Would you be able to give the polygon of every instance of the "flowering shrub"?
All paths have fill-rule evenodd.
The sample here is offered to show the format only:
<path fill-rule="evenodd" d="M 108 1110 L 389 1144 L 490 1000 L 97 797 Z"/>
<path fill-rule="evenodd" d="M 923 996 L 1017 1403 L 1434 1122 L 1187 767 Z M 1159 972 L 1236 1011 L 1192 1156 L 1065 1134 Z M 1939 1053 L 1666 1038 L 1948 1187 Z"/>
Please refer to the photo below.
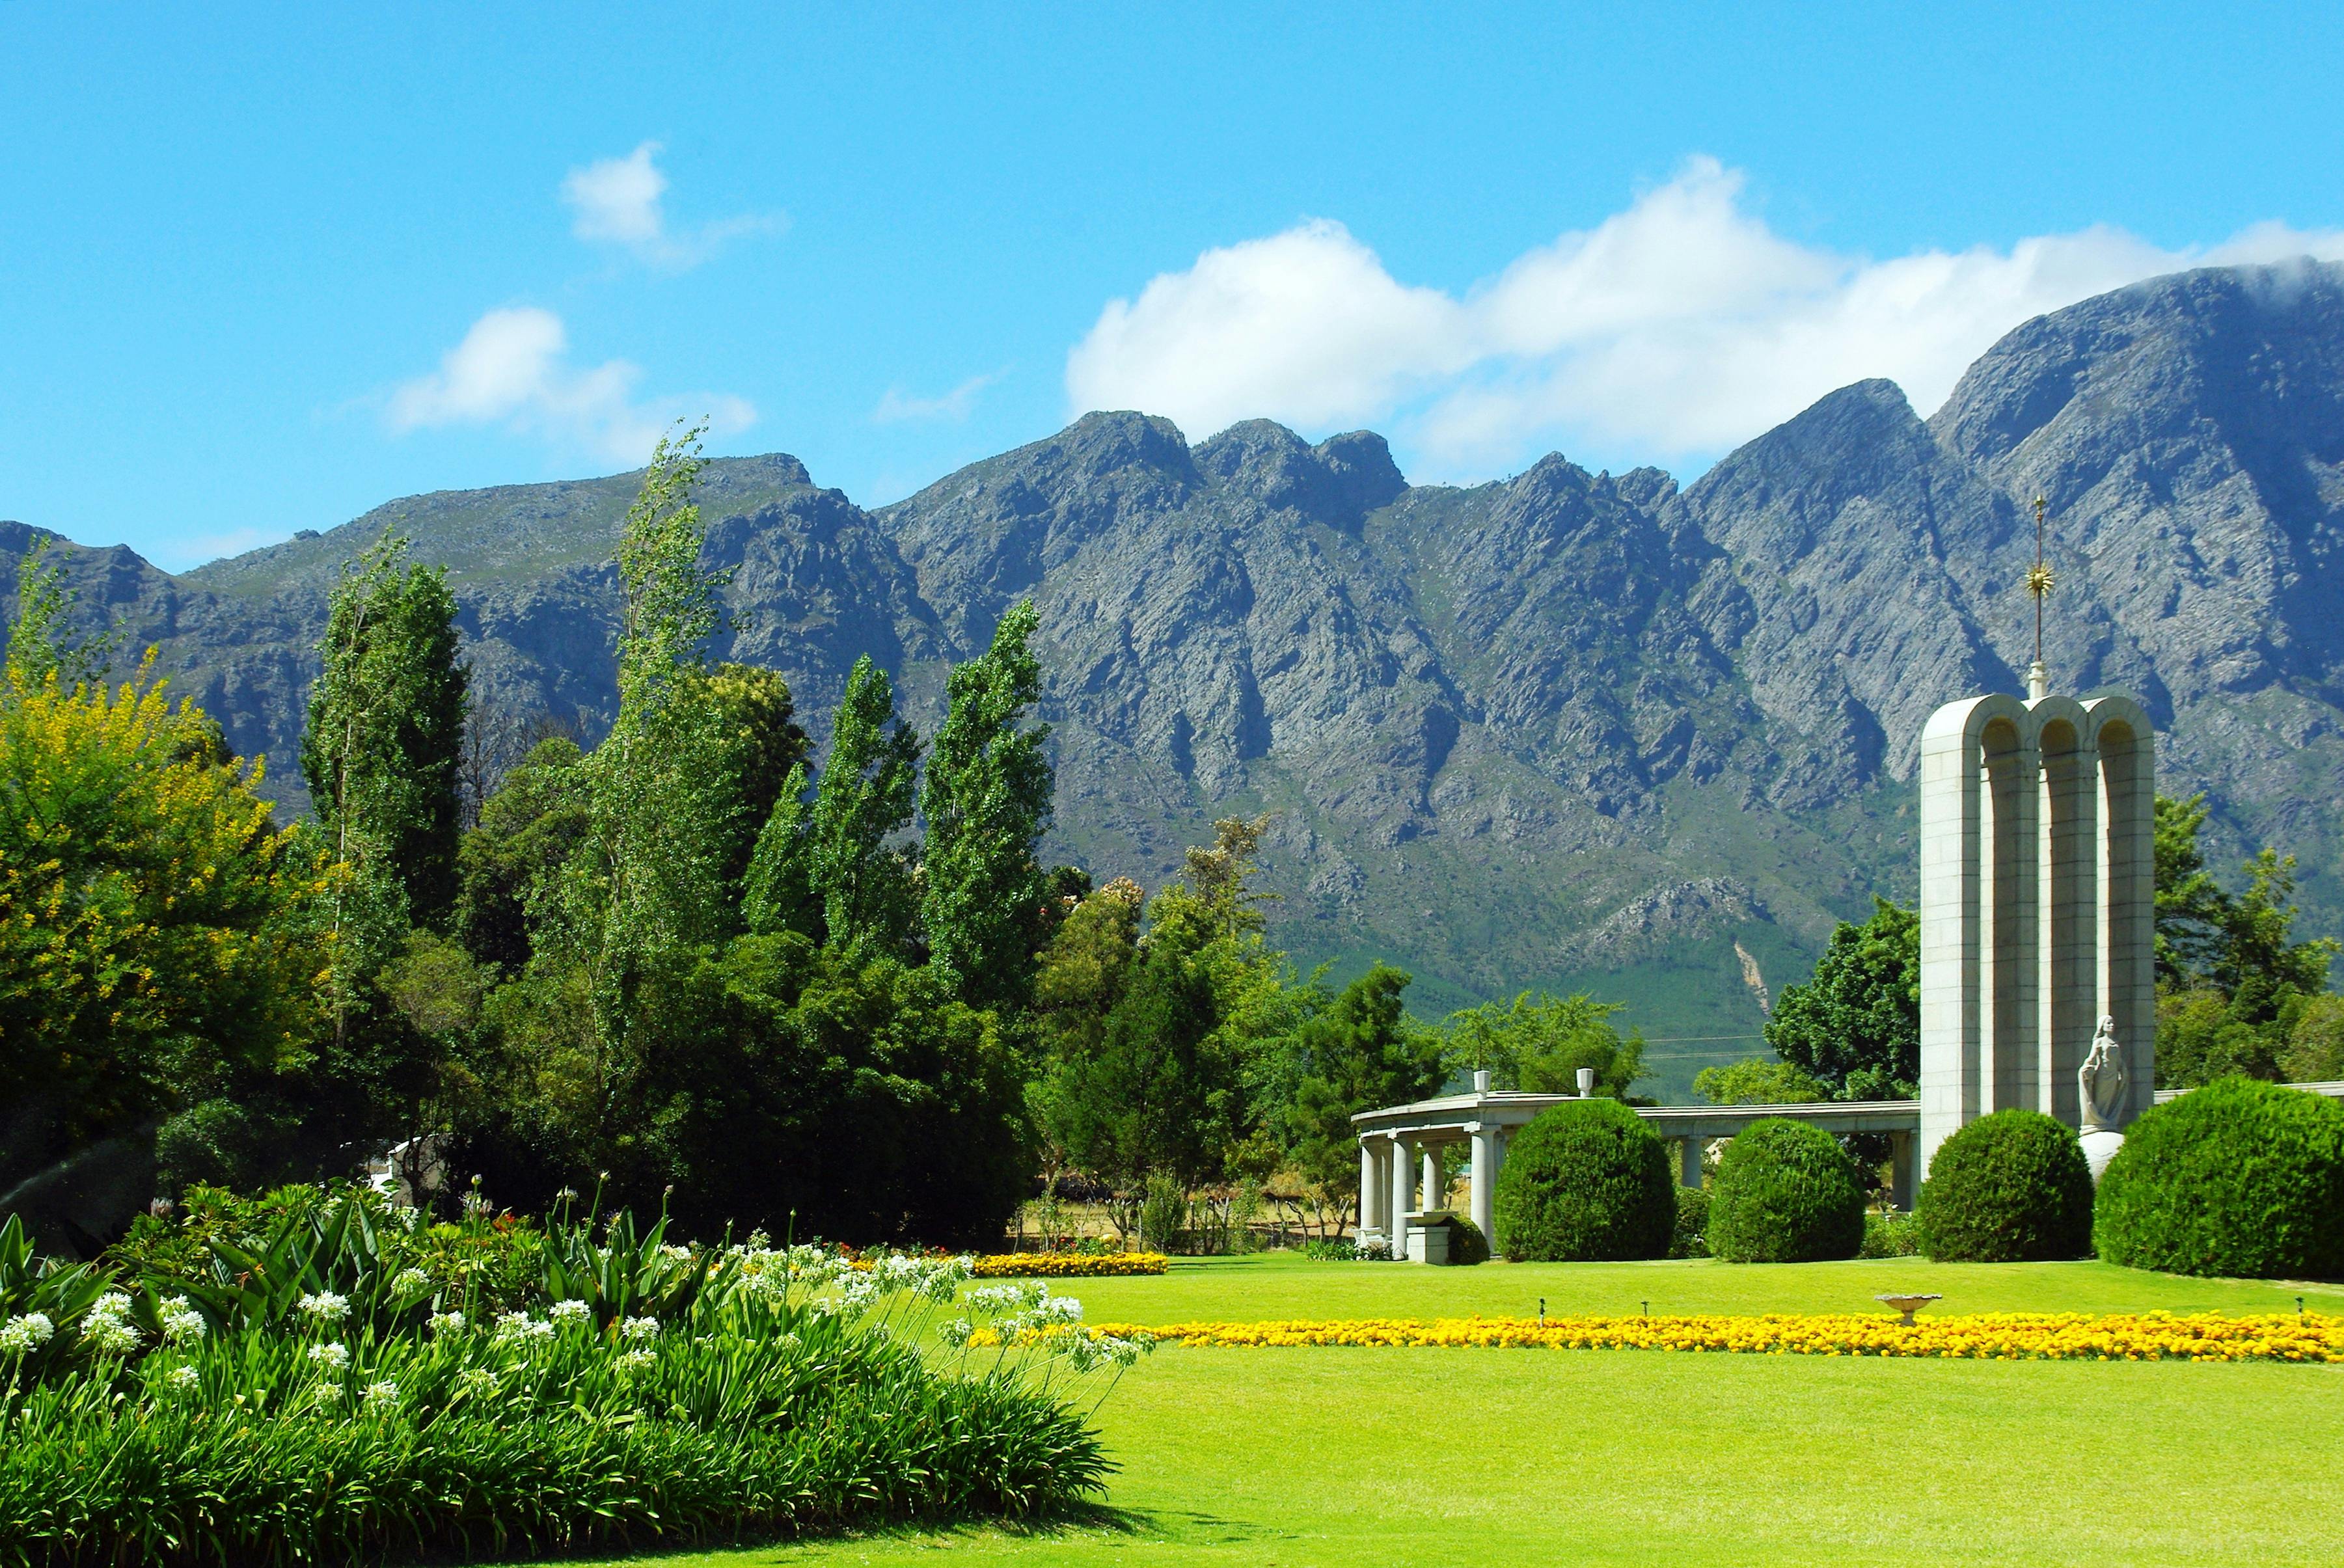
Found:
<path fill-rule="evenodd" d="M 1165 1253 L 1145 1251 L 1104 1253 L 1017 1253 L 980 1256 L 972 1261 L 972 1273 L 980 1278 L 1043 1278 L 1160 1275 L 1167 1271 L 1168 1259 Z"/>
<path fill-rule="evenodd" d="M 330 1206 L 289 1215 L 258 1249 L 229 1236 L 207 1241 L 214 1259 L 232 1249 L 260 1265 L 244 1279 L 202 1266 L 181 1295 L 150 1277 L 133 1292 L 89 1275 L 86 1300 L 60 1296 L 55 1271 L 0 1278 L 0 1562 L 275 1563 L 467 1555 L 492 1538 L 500 1554 L 526 1556 L 927 1517 L 1005 1516 L 1061 1508 L 1096 1490 L 1108 1467 L 1095 1435 L 1064 1398 L 1076 1379 L 1137 1359 L 1141 1341 L 1084 1332 L 1079 1304 L 1035 1282 L 970 1291 L 969 1317 L 931 1335 L 928 1323 L 972 1276 L 968 1258 L 769 1246 L 761 1236 L 725 1249 L 678 1247 L 616 1215 L 598 1234 L 558 1222 L 544 1232 L 541 1283 L 512 1305 L 386 1256 L 369 1210 Z"/>
<path fill-rule="evenodd" d="M 1906 1328 L 1895 1314 L 1600 1317 L 1323 1320 L 1175 1323 L 1147 1330 L 1165 1342 L 1204 1347 L 1336 1346 L 1641 1350 L 1979 1359 L 2269 1361 L 2344 1362 L 2344 1317 L 2319 1313 L 2250 1316 L 2147 1314 L 1981 1314 L 1925 1318 Z M 1112 1322 L 1093 1327 L 1096 1335 L 1118 1336 L 1142 1331 Z"/>

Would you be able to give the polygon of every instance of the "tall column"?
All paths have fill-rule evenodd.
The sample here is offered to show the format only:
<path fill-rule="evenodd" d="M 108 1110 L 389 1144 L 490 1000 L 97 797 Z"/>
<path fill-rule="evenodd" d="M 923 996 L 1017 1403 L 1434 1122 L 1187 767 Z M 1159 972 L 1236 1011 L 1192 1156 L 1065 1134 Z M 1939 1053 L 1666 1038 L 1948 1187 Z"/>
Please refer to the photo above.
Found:
<path fill-rule="evenodd" d="M 2112 695 L 2086 704 L 2094 723 L 2101 774 L 2104 874 L 2100 920 L 2100 1010 L 2112 1019 L 2127 1081 L 2127 1121 L 2154 1104 L 2155 1022 L 2153 950 L 2154 910 L 2154 739 L 2145 712 L 2130 699 Z"/>
<path fill-rule="evenodd" d="M 1470 1124 L 1471 1159 L 1470 1219 L 1494 1248 L 1494 1191 L 1497 1139 L 1494 1125 L 1485 1122 Z"/>
<path fill-rule="evenodd" d="M 2100 922 L 2099 874 L 2099 783 L 2096 752 L 2086 731 L 2086 714 L 2072 699 L 2049 698 L 2030 705 L 2042 723 L 2040 740 L 2043 780 L 2039 890 L 2042 903 L 2036 1068 L 2026 1102 L 2072 1127 L 2081 1125 L 2077 1075 L 2098 1019 Z"/>
<path fill-rule="evenodd" d="M 1702 1161 L 1705 1141 L 1696 1135 L 1678 1139 L 1680 1174 L 1680 1186 L 1697 1190 L 1702 1184 Z"/>
<path fill-rule="evenodd" d="M 1373 1155 L 1368 1141 L 1363 1139 L 1359 1145 L 1359 1199 L 1355 1236 L 1359 1242 L 1367 1242 L 1374 1224 L 1373 1206 L 1378 1186 L 1378 1174 Z"/>
<path fill-rule="evenodd" d="M 1407 1261 L 1407 1215 L 1414 1208 L 1412 1189 L 1415 1173 L 1411 1167 L 1410 1149 L 1395 1134 L 1390 1140 L 1388 1158 L 1391 1182 L 1390 1192 L 1391 1209 L 1389 1220 L 1390 1251 L 1395 1261 Z"/>
<path fill-rule="evenodd" d="M 1446 1184 L 1442 1178 L 1442 1158 L 1440 1145 L 1427 1142 L 1420 1148 L 1422 1166 L 1423 1208 L 1428 1211 L 1446 1208 L 1448 1204 Z"/>
<path fill-rule="evenodd" d="M 1981 1113 L 2014 1107 L 2032 1108 L 2039 1068 L 2039 986 L 2041 964 L 2039 805 L 2039 752 L 2019 722 L 1990 722 L 1983 731 L 1985 800 L 1985 905 L 1988 914 Z"/>
<path fill-rule="evenodd" d="M 1892 1198 L 1896 1209 L 1909 1213 L 1914 1208 L 1917 1187 L 1915 1161 L 1916 1133 L 1904 1131 L 1891 1132 Z"/>
<path fill-rule="evenodd" d="M 1982 732 L 1991 720 L 2009 721 L 2026 711 L 2015 699 L 1989 695 L 1946 705 L 1930 717 L 1921 739 L 1919 798 L 1920 923 L 1922 981 L 1920 1088 L 1924 1158 L 1943 1140 L 1979 1113 L 1986 1014 L 1982 996 L 1986 949 L 1985 869 Z"/>

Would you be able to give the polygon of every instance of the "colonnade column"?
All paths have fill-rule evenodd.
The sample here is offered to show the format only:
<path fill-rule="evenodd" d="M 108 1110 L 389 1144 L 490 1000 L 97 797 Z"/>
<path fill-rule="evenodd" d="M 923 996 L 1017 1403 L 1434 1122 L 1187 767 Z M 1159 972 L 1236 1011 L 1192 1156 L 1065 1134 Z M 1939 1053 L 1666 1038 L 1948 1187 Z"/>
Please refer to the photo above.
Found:
<path fill-rule="evenodd" d="M 1396 1135 L 1390 1139 L 1389 1159 L 1390 1172 L 1390 1211 L 1388 1221 L 1389 1245 L 1393 1261 L 1407 1261 L 1407 1214 L 1414 1206 L 1412 1201 L 1415 1172 L 1411 1168 L 1410 1151 L 1405 1142 Z"/>
<path fill-rule="evenodd" d="M 1427 1143 L 1420 1147 L 1422 1168 L 1423 1208 L 1428 1211 L 1447 1208 L 1447 1194 L 1442 1178 L 1442 1157 L 1440 1145 Z"/>
<path fill-rule="evenodd" d="M 1917 1185 L 1916 1157 L 1916 1134 L 1910 1131 L 1894 1131 L 1889 1134 L 1892 1155 L 1892 1198 L 1896 1209 L 1908 1213 L 1914 1209 Z"/>
<path fill-rule="evenodd" d="M 1375 1224 L 1374 1203 L 1379 1185 L 1375 1159 L 1368 1141 L 1362 1139 L 1359 1145 L 1359 1183 L 1355 1236 L 1359 1241 L 1365 1242 Z"/>
<path fill-rule="evenodd" d="M 1494 1249 L 1493 1194 L 1496 1173 L 1498 1137 L 1494 1123 L 1480 1122 L 1469 1126 L 1471 1141 L 1471 1160 L 1470 1219 Z"/>
<path fill-rule="evenodd" d="M 1705 1141 L 1698 1136 L 1689 1136 L 1679 1140 L 1680 1186 L 1697 1190 L 1702 1183 L 1702 1166 Z"/>

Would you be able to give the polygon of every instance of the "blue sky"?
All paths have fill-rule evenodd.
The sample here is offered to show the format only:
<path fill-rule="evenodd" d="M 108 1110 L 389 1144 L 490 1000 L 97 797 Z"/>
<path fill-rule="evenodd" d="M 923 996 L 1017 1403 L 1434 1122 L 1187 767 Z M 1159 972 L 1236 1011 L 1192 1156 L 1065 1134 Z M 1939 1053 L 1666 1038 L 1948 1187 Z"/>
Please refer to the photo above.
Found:
<path fill-rule="evenodd" d="M 1597 467 L 1657 461 L 1684 475 L 1844 380 L 1892 375 L 1927 413 L 1970 357 L 2026 315 L 2174 266 L 2344 250 L 2344 124 L 2333 102 L 2344 27 L 2334 6 L 1957 6 L 1713 8 L 1005 7 L 448 6 L 122 9 L 11 3 L 0 22 L 0 513 L 91 543 L 126 542 L 170 568 L 348 518 L 399 494 L 621 470 L 673 413 L 714 415 L 714 451 L 788 450 L 861 502 L 882 503 L 1102 404 L 1171 413 L 1192 436 L 1258 414 L 1317 436 L 1362 425 L 1386 431 L 1412 477 L 1461 481 L 1510 473 L 1551 448 Z"/>

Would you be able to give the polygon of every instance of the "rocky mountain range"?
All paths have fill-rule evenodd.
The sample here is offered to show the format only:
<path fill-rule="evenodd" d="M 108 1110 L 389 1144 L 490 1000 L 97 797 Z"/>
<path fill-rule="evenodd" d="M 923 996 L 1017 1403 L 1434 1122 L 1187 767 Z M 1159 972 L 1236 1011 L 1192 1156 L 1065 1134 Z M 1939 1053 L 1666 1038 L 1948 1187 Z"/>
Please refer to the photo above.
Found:
<path fill-rule="evenodd" d="M 884 508 L 864 509 L 783 455 L 715 461 L 704 476 L 707 552 L 746 623 L 714 651 L 783 670 L 817 734 L 861 652 L 897 671 L 914 722 L 933 726 L 947 665 L 980 651 L 1006 606 L 1036 598 L 1060 782 L 1056 854 L 1106 874 L 1162 880 L 1217 815 L 1273 811 L 1268 861 L 1277 936 L 1300 959 L 1346 972 L 1380 956 L 1412 968 L 1425 1012 L 1531 984 L 1587 986 L 1631 1003 L 1664 1091 L 1681 1094 L 1694 1066 L 1751 1052 L 1765 991 L 1801 978 L 1835 920 L 1915 888 L 1911 783 L 1920 726 L 1936 704 L 1978 689 L 2015 689 L 2032 652 L 2033 497 L 2046 500 L 2054 590 L 2045 647 L 2057 689 L 2130 689 L 2159 723 L 2161 787 L 2213 799 L 2218 861 L 2268 840 L 2301 857 L 2308 930 L 2344 930 L 2344 267 L 2308 263 L 2161 277 L 2026 323 L 1991 348 L 1927 421 L 1885 380 L 1851 385 L 1733 453 L 1684 489 L 1659 470 L 1592 474 L 1557 454 L 1502 483 L 1411 487 L 1373 433 L 1309 442 L 1259 420 L 1192 444 L 1166 419 L 1102 412 Z M 615 536 L 636 476 L 408 498 L 339 527 L 171 577 L 122 548 L 66 551 L 87 613 L 112 618 L 268 769 L 268 790 L 300 809 L 296 749 L 328 591 L 342 564 L 390 528 L 450 572 L 482 696 L 507 709 L 574 716 L 591 736 L 611 714 Z M 12 571 L 34 530 L 0 523 L 0 571 Z"/>

